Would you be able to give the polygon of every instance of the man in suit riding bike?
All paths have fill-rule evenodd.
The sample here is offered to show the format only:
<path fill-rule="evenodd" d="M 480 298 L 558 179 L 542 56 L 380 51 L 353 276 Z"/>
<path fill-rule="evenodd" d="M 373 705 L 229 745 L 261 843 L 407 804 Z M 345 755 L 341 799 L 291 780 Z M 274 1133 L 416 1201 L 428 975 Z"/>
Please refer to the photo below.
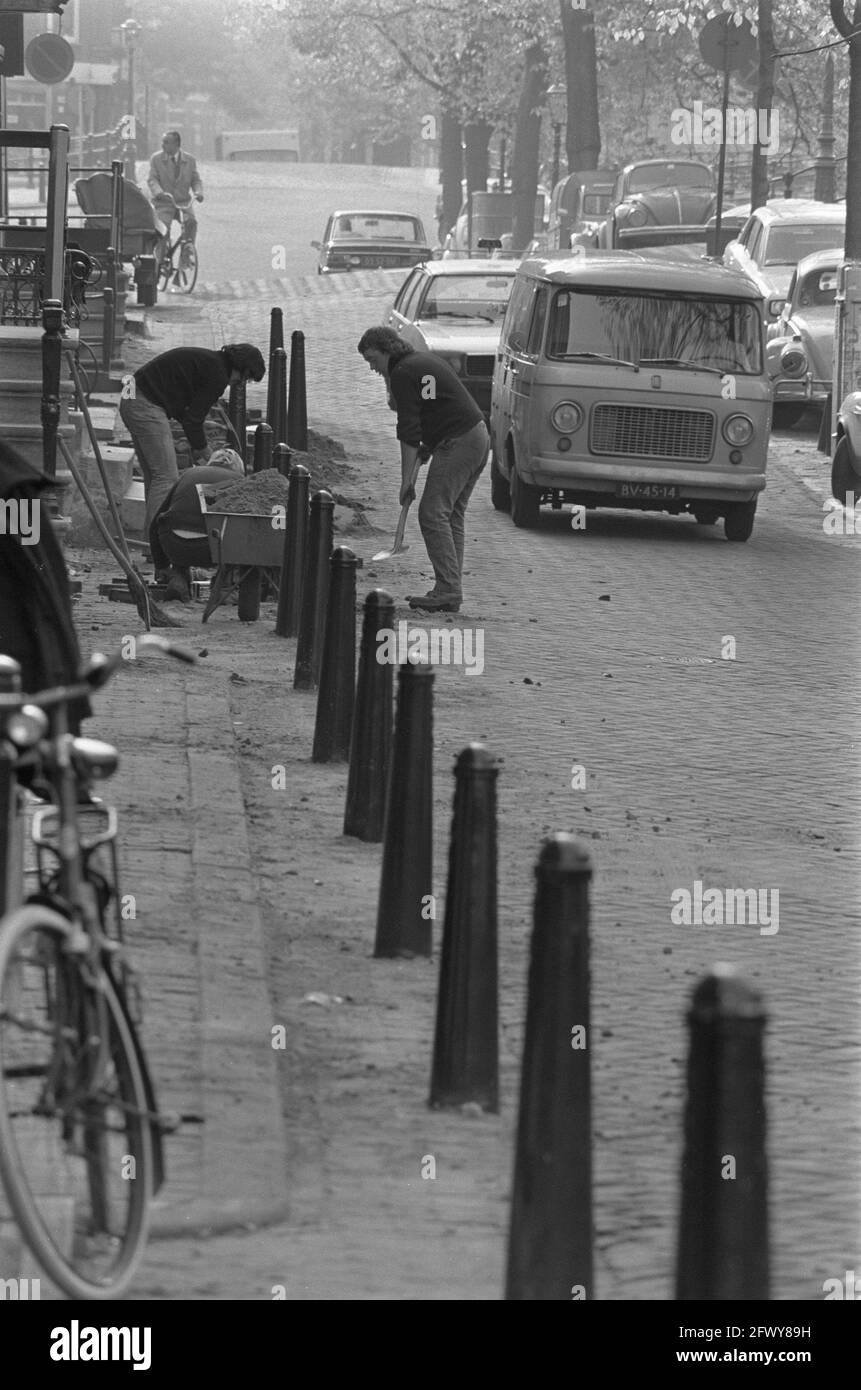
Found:
<path fill-rule="evenodd" d="M 154 211 L 158 220 L 165 226 L 165 235 L 156 250 L 156 264 L 159 265 L 170 243 L 170 228 L 180 206 L 183 210 L 182 239 L 184 244 L 196 244 L 197 224 L 192 200 L 203 202 L 203 184 L 197 169 L 196 160 L 181 149 L 181 137 L 178 131 L 170 130 L 162 137 L 162 150 L 151 157 L 148 179 L 148 186 Z"/>

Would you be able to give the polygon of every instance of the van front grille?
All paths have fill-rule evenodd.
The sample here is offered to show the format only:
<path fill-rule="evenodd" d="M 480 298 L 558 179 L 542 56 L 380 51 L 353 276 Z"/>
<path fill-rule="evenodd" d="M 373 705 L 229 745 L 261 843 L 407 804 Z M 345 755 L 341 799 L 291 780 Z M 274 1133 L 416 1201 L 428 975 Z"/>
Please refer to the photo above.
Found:
<path fill-rule="evenodd" d="M 707 463 L 713 453 L 715 418 L 712 412 L 637 405 L 600 404 L 592 410 L 590 424 L 590 450 L 593 454 L 639 458 L 659 458 Z"/>

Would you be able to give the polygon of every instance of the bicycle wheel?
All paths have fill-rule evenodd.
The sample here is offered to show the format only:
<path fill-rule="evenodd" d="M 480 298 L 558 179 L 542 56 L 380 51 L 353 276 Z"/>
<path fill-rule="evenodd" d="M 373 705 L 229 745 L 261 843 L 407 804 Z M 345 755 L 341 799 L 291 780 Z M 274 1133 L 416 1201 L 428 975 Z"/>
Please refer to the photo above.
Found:
<path fill-rule="evenodd" d="M 159 292 L 165 292 L 173 277 L 176 267 L 175 263 L 178 243 L 166 248 L 158 267 L 158 274 L 157 287 Z"/>
<path fill-rule="evenodd" d="M 181 249 L 178 259 L 178 266 L 174 275 L 172 289 L 182 293 L 191 293 L 196 285 L 198 270 L 198 261 L 196 249 L 193 244 L 189 243 L 184 247 L 184 257 Z"/>
<path fill-rule="evenodd" d="M 67 951 L 74 927 L 63 915 L 43 906 L 25 906 L 6 917 L 0 927 L 0 1175 L 12 1213 L 26 1242 L 44 1270 L 70 1298 L 104 1300 L 118 1297 L 129 1286 L 145 1246 L 153 1181 L 153 1152 L 145 1086 L 131 1033 L 110 978 L 100 969 L 95 985 L 88 980 L 89 964 Z"/>

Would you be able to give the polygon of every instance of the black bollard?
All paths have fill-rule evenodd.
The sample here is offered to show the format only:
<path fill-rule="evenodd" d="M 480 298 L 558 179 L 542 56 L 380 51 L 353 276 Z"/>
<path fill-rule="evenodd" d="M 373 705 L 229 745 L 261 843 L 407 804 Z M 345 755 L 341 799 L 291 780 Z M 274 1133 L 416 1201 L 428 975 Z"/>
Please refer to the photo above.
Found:
<path fill-rule="evenodd" d="M 567 1301 L 593 1298 L 591 1183 L 591 1132 L 589 956 L 589 882 L 592 872 L 588 850 L 572 835 L 558 833 L 545 839 L 535 871 L 537 880 L 532 938 L 505 1296 L 507 1300 Z"/>
<path fill-rule="evenodd" d="M 261 422 L 255 429 L 254 436 L 253 473 L 272 467 L 273 443 L 273 433 L 268 424 Z"/>
<path fill-rule="evenodd" d="M 286 443 L 287 435 L 287 355 L 282 346 L 274 351 L 270 360 L 270 373 L 269 404 L 267 418 L 272 431 L 275 444 Z"/>
<path fill-rule="evenodd" d="M 247 459 L 247 412 L 246 383 L 232 383 L 229 388 L 228 399 L 228 417 L 233 430 L 236 436 L 235 446 L 245 466 Z"/>
<path fill-rule="evenodd" d="M 305 576 L 302 588 L 302 600 L 294 676 L 294 689 L 307 689 L 318 688 L 325 628 L 334 524 L 334 500 L 330 493 L 319 489 L 311 499 Z"/>
<path fill-rule="evenodd" d="M 273 452 L 272 466 L 276 468 L 281 475 L 288 479 L 290 475 L 292 455 L 288 446 L 284 443 L 278 443 L 274 445 Z"/>
<path fill-rule="evenodd" d="M 289 401 L 287 415 L 287 443 L 295 450 L 306 452 L 308 445 L 307 410 L 304 343 L 304 333 L 298 330 L 291 333 L 291 350 L 289 374 Z"/>
<path fill-rule="evenodd" d="M 337 547 L 330 556 L 330 578 L 312 757 L 313 762 L 346 762 L 349 758 L 352 719 L 355 694 L 356 638 L 355 606 L 357 557 L 348 547 Z"/>
<path fill-rule="evenodd" d="M 695 988 L 688 1017 L 689 1043 L 681 1206 L 675 1300 L 680 1301 L 769 1301 L 769 1273 L 765 1085 L 763 1042 L 766 1015 L 760 993 L 726 965 L 717 965 Z"/>
<path fill-rule="evenodd" d="M 432 700 L 434 673 L 431 665 L 408 662 L 399 666 L 397 705 L 392 763 L 387 793 L 381 878 L 374 957 L 430 956 L 432 952 L 431 925 L 434 907 L 432 892 L 432 809 L 433 775 Z"/>
<path fill-rule="evenodd" d="M 392 744 L 393 706 L 393 667 L 391 662 L 378 662 L 378 634 L 382 628 L 393 630 L 395 605 L 393 597 L 385 591 L 375 588 L 365 598 L 352 737 L 343 834 L 376 843 L 382 839 Z"/>
<path fill-rule="evenodd" d="M 307 549 L 309 472 L 303 465 L 297 465 L 292 469 L 288 489 L 287 518 L 280 575 L 279 592 L 275 631 L 280 637 L 295 637 L 299 631 L 302 591 Z"/>
<path fill-rule="evenodd" d="M 21 902 L 23 879 L 23 861 L 21 857 L 21 827 L 18 814 L 14 757 L 10 745 L 8 755 L 0 737 L 0 916 L 16 907 Z M 21 665 L 9 656 L 0 655 L 0 694 L 21 693 Z"/>
<path fill-rule="evenodd" d="M 429 1105 L 456 1106 L 473 1102 L 488 1112 L 498 1112 L 497 857 L 496 791 L 497 765 L 486 747 L 472 743 L 459 754 L 455 770 L 456 781 L 449 853 L 449 864 Z"/>
<path fill-rule="evenodd" d="M 275 400 L 274 389 L 273 356 L 277 349 L 284 349 L 283 320 L 283 314 L 281 308 L 276 306 L 270 310 L 270 326 L 269 345 L 267 362 L 268 368 L 266 420 L 274 429 Z"/>

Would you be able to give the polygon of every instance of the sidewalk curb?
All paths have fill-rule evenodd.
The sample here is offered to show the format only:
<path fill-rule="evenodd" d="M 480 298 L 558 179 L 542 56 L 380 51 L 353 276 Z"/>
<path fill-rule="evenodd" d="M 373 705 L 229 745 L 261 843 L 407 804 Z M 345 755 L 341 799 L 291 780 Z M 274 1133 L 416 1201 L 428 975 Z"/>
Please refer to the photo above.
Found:
<path fill-rule="evenodd" d="M 233 747 L 233 727 L 226 691 L 186 692 L 187 728 L 225 730 L 227 750 L 188 746 L 192 825 L 189 829 L 194 890 L 189 912 L 198 924 L 198 974 L 200 994 L 199 1056 L 203 1125 L 199 1200 L 170 1203 L 168 1178 L 166 1205 L 153 1204 L 151 1233 L 155 1239 L 277 1222 L 287 1218 L 286 1157 L 288 1150 L 276 1072 L 276 1054 L 271 1045 L 273 1019 L 267 991 L 262 919 L 252 873 L 238 760 Z"/>

